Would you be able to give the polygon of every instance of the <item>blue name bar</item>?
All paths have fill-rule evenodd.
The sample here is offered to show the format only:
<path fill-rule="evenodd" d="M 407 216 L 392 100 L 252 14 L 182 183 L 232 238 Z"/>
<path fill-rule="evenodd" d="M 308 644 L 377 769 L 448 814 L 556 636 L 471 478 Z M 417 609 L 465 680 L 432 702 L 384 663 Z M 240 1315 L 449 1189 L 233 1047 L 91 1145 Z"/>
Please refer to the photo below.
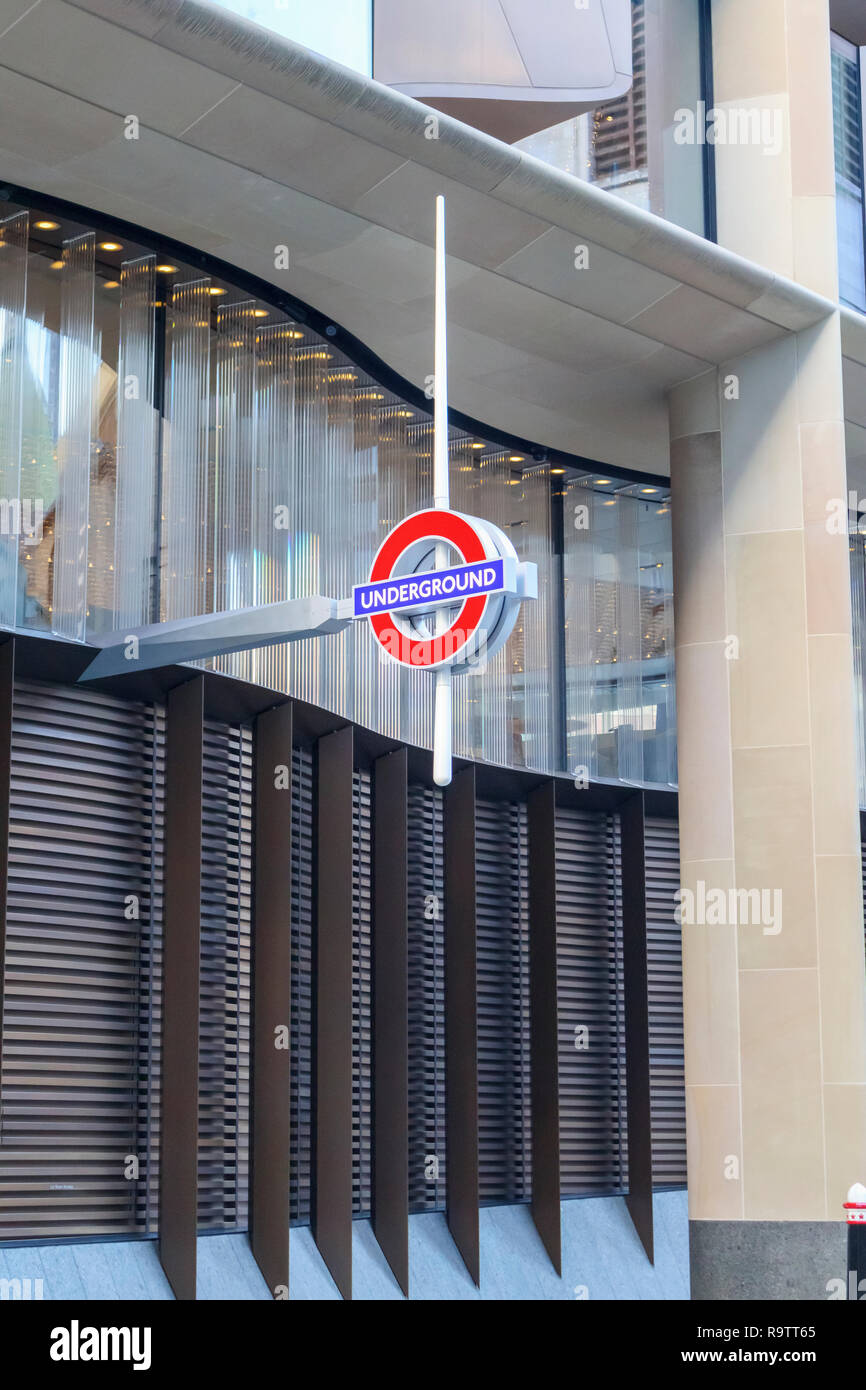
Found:
<path fill-rule="evenodd" d="M 353 616 L 357 619 L 391 611 L 423 611 L 457 602 L 474 595 L 504 592 L 506 586 L 503 560 L 499 558 L 456 567 L 395 578 L 378 583 L 357 585 L 353 587 Z"/>

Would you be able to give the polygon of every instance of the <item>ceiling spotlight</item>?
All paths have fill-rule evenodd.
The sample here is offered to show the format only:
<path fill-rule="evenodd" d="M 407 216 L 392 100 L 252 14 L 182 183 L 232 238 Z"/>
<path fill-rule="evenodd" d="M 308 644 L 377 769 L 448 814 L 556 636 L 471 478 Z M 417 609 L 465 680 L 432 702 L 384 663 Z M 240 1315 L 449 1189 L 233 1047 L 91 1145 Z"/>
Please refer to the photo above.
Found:
<path fill-rule="evenodd" d="M 215 286 L 210 286 L 208 292 L 212 296 L 222 296 L 228 292 L 223 288 Z"/>
<path fill-rule="evenodd" d="M 176 265 L 165 263 L 161 264 L 157 264 L 156 269 L 158 273 L 170 274 L 176 272 L 178 268 Z"/>
<path fill-rule="evenodd" d="M 596 479 L 596 485 L 600 485 L 602 486 L 610 484 L 611 480 L 607 479 Z"/>
<path fill-rule="evenodd" d="M 654 487 L 645 487 L 640 490 L 644 494 L 654 494 L 659 490 Z"/>
<path fill-rule="evenodd" d="M 116 252 L 123 249 L 122 244 L 115 241 L 105 241 L 99 244 L 99 249 L 106 252 Z"/>
<path fill-rule="evenodd" d="M 49 231 L 58 230 L 60 225 L 58 222 L 52 220 L 44 219 L 34 223 L 35 228 L 39 230 Z"/>
<path fill-rule="evenodd" d="M 116 280 L 105 281 L 103 288 L 108 289 L 114 289 L 119 287 L 120 282 Z"/>
<path fill-rule="evenodd" d="M 479 441 L 473 441 L 470 446 L 472 449 L 479 450 L 485 447 L 484 443 Z"/>
<path fill-rule="evenodd" d="M 257 308 L 253 310 L 253 316 L 259 318 L 269 317 L 269 311 L 265 309 L 261 308 Z"/>
<path fill-rule="evenodd" d="M 62 269 L 64 264 L 63 260 L 56 260 L 51 263 L 51 269 L 56 270 Z"/>
<path fill-rule="evenodd" d="M 509 462 L 515 463 L 519 463 L 524 461 L 524 456 L 522 455 L 512 454 L 514 455 L 509 456 Z"/>
<path fill-rule="evenodd" d="M 550 471 L 551 475 L 562 475 L 566 472 L 565 468 L 561 467 L 551 467 Z"/>

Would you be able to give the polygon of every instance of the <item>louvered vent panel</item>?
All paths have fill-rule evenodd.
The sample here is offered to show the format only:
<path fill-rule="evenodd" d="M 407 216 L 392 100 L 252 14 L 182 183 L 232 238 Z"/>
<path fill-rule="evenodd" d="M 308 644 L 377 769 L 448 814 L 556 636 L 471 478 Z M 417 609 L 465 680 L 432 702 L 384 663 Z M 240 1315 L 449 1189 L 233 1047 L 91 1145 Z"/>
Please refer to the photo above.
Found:
<path fill-rule="evenodd" d="M 444 875 L 443 800 L 440 791 L 411 784 L 408 789 L 408 992 L 409 1014 L 409 1199 L 411 1211 L 444 1210 L 446 1165 L 445 1095 Z"/>
<path fill-rule="evenodd" d="M 155 1195 L 159 1053 L 146 1028 L 149 1004 L 158 1004 L 159 923 L 154 917 L 153 845 L 162 828 L 153 754 L 158 718 L 150 708 L 84 690 L 23 681 L 16 684 L 11 779 L 10 850 L 3 1073 L 0 1082 L 0 1239 L 41 1239 L 146 1233 L 153 1220 L 147 1194 Z M 140 1179 L 128 1181 L 123 1171 L 130 1155 L 139 1158 Z M 152 1148 L 148 1148 L 147 1120 L 152 1121 Z"/>
<path fill-rule="evenodd" d="M 654 1186 L 686 1185 L 686 1151 L 681 929 L 674 919 L 675 894 L 679 886 L 679 851 L 678 822 L 672 819 L 647 817 L 645 824 L 648 977 L 653 1161 Z"/>
<path fill-rule="evenodd" d="M 479 1101 L 479 1173 L 481 1202 L 500 1204 L 528 1200 L 530 1193 L 529 973 L 527 828 L 525 806 L 512 803 L 479 800 L 476 805 L 476 873 Z"/>
<path fill-rule="evenodd" d="M 313 864 L 313 756 L 307 749 L 294 748 L 293 753 L 292 780 L 292 895 L 291 918 L 292 947 L 291 1016 L 291 1140 L 290 1219 L 297 1224 L 309 1224 L 311 1209 L 312 1058 L 312 894 Z"/>
<path fill-rule="evenodd" d="M 626 1133 L 624 1041 L 622 1003 L 622 956 L 617 897 L 618 832 L 613 816 L 560 808 L 556 814 L 558 1001 L 561 1182 L 563 1197 L 621 1191 L 626 1178 Z"/>
<path fill-rule="evenodd" d="M 204 730 L 200 1011 L 198 1221 L 201 1230 L 246 1228 L 248 1167 L 251 837 L 252 795 L 252 746 L 250 730 L 206 721 Z"/>
<path fill-rule="evenodd" d="M 353 999 L 352 1026 L 353 1086 L 353 1208 L 354 1215 L 369 1215 L 371 1203 L 371 1068 L 372 1046 L 371 1009 L 371 783 L 368 771 L 355 771 L 353 778 Z"/>
<path fill-rule="evenodd" d="M 139 1212 L 143 1229 L 150 1234 L 156 1233 L 158 1226 L 162 1024 L 163 898 L 165 783 L 165 739 L 166 717 L 164 704 L 147 709 L 154 733 L 147 753 L 146 772 L 149 779 L 151 825 L 150 922 L 142 912 L 142 928 L 139 941 L 140 951 L 138 1039 L 139 1049 L 138 1087 L 138 1123 L 139 1149 L 145 1156 L 139 1188 Z"/>

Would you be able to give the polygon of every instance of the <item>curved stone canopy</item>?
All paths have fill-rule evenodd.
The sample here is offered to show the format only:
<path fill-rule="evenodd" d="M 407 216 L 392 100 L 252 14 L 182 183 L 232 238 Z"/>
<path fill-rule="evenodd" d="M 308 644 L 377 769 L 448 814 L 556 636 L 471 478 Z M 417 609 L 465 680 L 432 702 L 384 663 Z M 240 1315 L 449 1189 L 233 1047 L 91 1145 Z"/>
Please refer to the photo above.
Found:
<path fill-rule="evenodd" d="M 427 139 L 429 107 L 200 0 L 0 0 L 0 181 L 89 206 L 211 253 L 286 290 L 331 316 L 418 387 L 432 369 L 433 199 L 446 194 L 448 225 L 450 395 L 453 407 L 499 429 L 614 466 L 668 473 L 667 391 L 673 384 L 834 311 L 821 297 L 441 113 L 436 139 Z M 275 270 L 274 247 L 289 246 L 289 270 Z M 126 139 L 124 117 L 138 116 L 140 139 Z M 575 270 L 575 246 L 587 247 L 588 268 Z"/>

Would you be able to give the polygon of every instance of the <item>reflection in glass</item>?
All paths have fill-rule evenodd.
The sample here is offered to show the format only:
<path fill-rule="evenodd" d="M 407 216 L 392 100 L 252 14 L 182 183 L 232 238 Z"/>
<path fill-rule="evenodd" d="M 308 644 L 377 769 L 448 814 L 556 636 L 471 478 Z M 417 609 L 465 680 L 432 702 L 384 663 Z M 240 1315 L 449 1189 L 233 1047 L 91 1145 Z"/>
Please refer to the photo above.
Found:
<path fill-rule="evenodd" d="M 864 140 L 859 49 L 833 33 L 831 51 L 836 197 L 836 209 L 840 299 L 855 308 L 866 311 L 866 265 L 864 261 Z"/>
<path fill-rule="evenodd" d="M 53 633 L 80 641 L 86 639 L 89 493 L 96 379 L 99 362 L 94 345 L 94 279 L 95 233 L 89 232 L 64 242 L 61 287 L 57 466 L 51 626 Z"/>
<path fill-rule="evenodd" d="M 632 0 L 633 85 L 624 96 L 568 121 L 518 142 L 516 146 L 551 164 L 700 235 L 705 235 L 704 182 L 704 148 L 697 140 L 681 144 L 675 137 L 678 125 L 677 112 L 692 111 L 697 119 L 702 98 L 700 5 L 697 0 Z"/>
<path fill-rule="evenodd" d="M 566 727 L 569 770 L 584 777 L 664 784 L 676 784 L 673 617 L 669 501 L 660 488 L 638 485 L 597 487 L 591 476 L 569 484 L 565 491 L 565 585 Z"/>
<path fill-rule="evenodd" d="M 123 263 L 121 274 L 117 465 L 114 529 L 114 620 L 117 626 L 139 627 L 152 620 L 154 575 L 152 562 L 157 480 L 158 419 L 154 401 L 156 257 L 152 254 Z"/>
<path fill-rule="evenodd" d="M 330 340 L 271 305 L 189 266 L 166 262 L 145 245 L 113 245 L 89 228 L 64 223 L 53 245 L 31 233 L 26 255 L 21 210 L 0 204 L 0 217 L 17 219 L 18 251 L 0 277 L 3 332 L 20 376 L 0 375 L 3 462 L 14 491 L 16 460 L 21 470 L 21 495 L 44 498 L 45 524 L 37 543 L 18 548 L 17 626 L 55 630 L 78 640 L 107 630 L 318 593 L 342 597 L 367 577 L 375 551 L 399 519 L 432 503 L 432 421 L 428 408 L 410 405 L 345 357 Z M 601 489 L 589 479 L 566 485 L 565 601 L 569 759 L 603 778 L 668 782 L 675 780 L 669 533 L 665 495 L 611 480 Z M 524 605 L 508 644 L 479 673 L 454 679 L 455 753 L 504 765 L 556 771 L 562 762 L 559 556 L 554 555 L 554 522 L 563 468 L 545 463 L 452 426 L 449 445 L 452 506 L 489 519 L 509 535 L 520 557 L 538 565 L 539 597 Z M 433 701 L 429 673 L 396 665 L 372 642 L 366 623 L 328 637 L 225 657 L 209 665 L 321 706 L 407 743 L 431 746 Z M 590 529 L 574 529 L 570 512 L 585 501 Z"/>
<path fill-rule="evenodd" d="M 18 552 L 22 528 L 22 505 L 32 512 L 36 499 L 21 497 L 22 418 L 24 369 L 26 349 L 26 289 L 29 216 L 25 211 L 0 220 L 0 506 L 3 510 L 0 534 L 0 621 L 13 626 L 18 620 L 19 596 Z M 31 514 L 26 519 L 32 528 L 37 519 Z"/>

